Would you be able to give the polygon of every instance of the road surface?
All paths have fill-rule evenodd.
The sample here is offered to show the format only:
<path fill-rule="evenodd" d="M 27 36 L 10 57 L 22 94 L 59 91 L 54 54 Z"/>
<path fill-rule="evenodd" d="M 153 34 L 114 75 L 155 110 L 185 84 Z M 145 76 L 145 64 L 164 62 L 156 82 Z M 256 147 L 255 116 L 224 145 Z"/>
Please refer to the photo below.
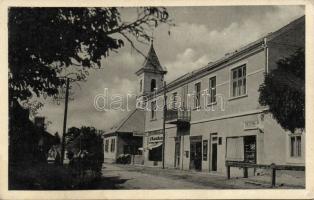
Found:
<path fill-rule="evenodd" d="M 127 165 L 105 164 L 102 172 L 104 180 L 109 180 L 114 183 L 116 189 L 200 189 L 237 188 L 241 188 L 233 183 L 235 182 L 231 180 L 227 180 L 225 176 L 214 175 L 206 173 L 186 171 L 170 169 L 164 169 L 147 167 Z"/>

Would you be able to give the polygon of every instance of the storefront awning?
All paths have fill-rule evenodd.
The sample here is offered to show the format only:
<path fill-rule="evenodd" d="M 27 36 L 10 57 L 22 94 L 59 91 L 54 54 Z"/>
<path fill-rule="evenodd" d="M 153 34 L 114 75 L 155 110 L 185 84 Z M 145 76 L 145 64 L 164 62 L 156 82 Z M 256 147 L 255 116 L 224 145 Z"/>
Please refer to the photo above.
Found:
<path fill-rule="evenodd" d="M 152 143 L 148 145 L 148 149 L 151 150 L 151 149 L 156 148 L 162 145 L 162 142 L 158 142 L 160 143 Z"/>
<path fill-rule="evenodd" d="M 162 145 L 162 142 L 157 142 L 159 143 L 149 143 L 147 147 L 145 148 L 141 147 L 137 149 L 141 151 L 146 150 L 153 150 L 151 149 L 156 148 Z"/>

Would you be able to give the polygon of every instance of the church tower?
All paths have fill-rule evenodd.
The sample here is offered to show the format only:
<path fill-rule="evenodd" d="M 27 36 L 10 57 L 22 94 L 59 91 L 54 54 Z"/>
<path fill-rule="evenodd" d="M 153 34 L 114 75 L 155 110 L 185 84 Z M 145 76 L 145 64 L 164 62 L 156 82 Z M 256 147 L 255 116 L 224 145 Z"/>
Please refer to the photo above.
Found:
<path fill-rule="evenodd" d="M 146 95 L 150 94 L 156 90 L 157 90 L 163 87 L 164 76 L 167 72 L 161 65 L 158 58 L 153 46 L 153 42 L 152 41 L 150 48 L 150 49 L 144 62 L 142 66 L 136 73 L 136 74 L 138 78 L 138 86 L 137 93 L 138 98 L 140 98 Z"/>

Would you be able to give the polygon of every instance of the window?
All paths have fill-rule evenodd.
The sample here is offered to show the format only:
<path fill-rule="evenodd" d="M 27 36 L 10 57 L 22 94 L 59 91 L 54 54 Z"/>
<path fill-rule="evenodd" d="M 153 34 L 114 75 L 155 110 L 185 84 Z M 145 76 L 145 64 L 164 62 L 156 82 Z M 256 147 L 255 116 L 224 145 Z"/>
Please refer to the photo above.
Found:
<path fill-rule="evenodd" d="M 152 101 L 151 104 L 151 119 L 156 119 L 156 101 Z"/>
<path fill-rule="evenodd" d="M 256 163 L 256 137 L 254 136 L 245 136 L 244 139 L 244 162 L 249 163 Z"/>
<path fill-rule="evenodd" d="M 151 92 L 155 92 L 154 91 L 156 88 L 156 81 L 157 80 L 153 79 L 151 81 Z"/>
<path fill-rule="evenodd" d="M 107 140 L 109 139 L 105 140 L 105 152 L 108 152 L 109 148 L 109 140 Z"/>
<path fill-rule="evenodd" d="M 226 154 L 226 160 L 231 161 L 243 161 L 244 159 L 244 149 L 243 138 L 241 137 L 228 137 L 226 140 L 227 151 Z"/>
<path fill-rule="evenodd" d="M 246 65 L 242 65 L 242 66 L 236 68 L 232 70 L 232 79 L 231 83 L 232 85 L 232 89 L 231 93 L 232 97 L 236 97 L 238 96 L 245 95 L 246 93 Z"/>
<path fill-rule="evenodd" d="M 301 157 L 301 136 L 291 136 L 290 139 L 290 156 L 293 157 Z"/>
<path fill-rule="evenodd" d="M 142 92 L 142 85 L 143 87 L 142 82 L 142 78 L 140 81 L 140 92 Z"/>
<path fill-rule="evenodd" d="M 195 108 L 199 108 L 200 106 L 200 99 L 201 95 L 200 93 L 201 87 L 201 83 L 199 82 L 200 83 L 196 83 L 195 86 L 195 91 L 194 106 Z"/>
<path fill-rule="evenodd" d="M 233 161 L 241 161 L 247 163 L 256 163 L 256 136 L 245 136 L 243 137 L 228 137 L 226 141 L 227 145 L 227 156 L 226 160 Z"/>
<path fill-rule="evenodd" d="M 208 158 L 207 154 L 208 150 L 208 140 L 203 140 L 203 161 L 207 161 L 207 156 Z"/>
<path fill-rule="evenodd" d="M 177 109 L 177 92 L 174 92 L 172 96 L 172 107 L 173 109 Z"/>
<path fill-rule="evenodd" d="M 208 100 L 208 104 L 215 103 L 216 101 L 216 77 L 211 77 L 209 80 L 209 93 Z"/>
<path fill-rule="evenodd" d="M 111 142 L 110 151 L 113 152 L 115 151 L 115 139 L 111 139 Z"/>
<path fill-rule="evenodd" d="M 218 144 L 221 145 L 222 145 L 222 137 L 219 137 L 218 140 Z"/>

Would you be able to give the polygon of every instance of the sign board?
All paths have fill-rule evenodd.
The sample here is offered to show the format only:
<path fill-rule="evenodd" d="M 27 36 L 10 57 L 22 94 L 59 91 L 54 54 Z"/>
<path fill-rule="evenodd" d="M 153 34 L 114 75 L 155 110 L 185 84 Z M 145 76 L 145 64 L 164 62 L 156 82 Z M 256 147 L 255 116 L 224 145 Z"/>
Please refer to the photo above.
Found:
<path fill-rule="evenodd" d="M 244 130 L 249 130 L 258 129 L 259 122 L 257 121 L 259 120 L 251 120 L 247 121 L 244 121 Z"/>
<path fill-rule="evenodd" d="M 163 142 L 161 141 L 163 141 L 163 135 L 161 134 L 157 135 L 153 135 L 149 137 L 149 143 Z"/>

